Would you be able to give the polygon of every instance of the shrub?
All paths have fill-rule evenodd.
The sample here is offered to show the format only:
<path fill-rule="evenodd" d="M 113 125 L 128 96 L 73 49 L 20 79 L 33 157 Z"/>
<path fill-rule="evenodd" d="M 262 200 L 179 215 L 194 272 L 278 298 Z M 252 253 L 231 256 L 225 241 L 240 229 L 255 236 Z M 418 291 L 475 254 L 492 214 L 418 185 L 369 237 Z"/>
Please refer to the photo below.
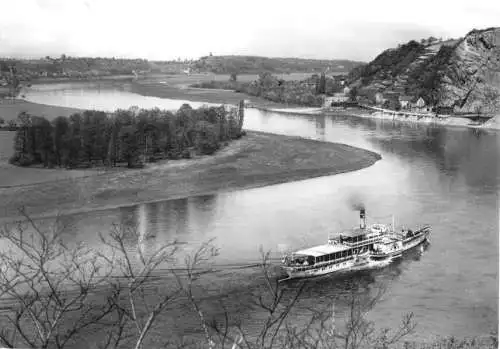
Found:
<path fill-rule="evenodd" d="M 184 159 L 190 159 L 191 157 L 191 151 L 187 149 L 184 149 L 182 152 L 181 157 Z"/>

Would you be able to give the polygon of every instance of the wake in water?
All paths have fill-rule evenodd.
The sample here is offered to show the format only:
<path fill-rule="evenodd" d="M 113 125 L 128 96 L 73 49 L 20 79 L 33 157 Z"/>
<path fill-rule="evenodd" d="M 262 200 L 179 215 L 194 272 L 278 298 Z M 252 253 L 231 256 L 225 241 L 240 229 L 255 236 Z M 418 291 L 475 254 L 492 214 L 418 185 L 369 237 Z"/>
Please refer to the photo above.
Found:
<path fill-rule="evenodd" d="M 370 260 L 367 264 L 360 266 L 351 268 L 352 271 L 367 270 L 378 269 L 383 268 L 387 266 L 393 262 L 396 258 L 390 257 L 384 260 Z"/>

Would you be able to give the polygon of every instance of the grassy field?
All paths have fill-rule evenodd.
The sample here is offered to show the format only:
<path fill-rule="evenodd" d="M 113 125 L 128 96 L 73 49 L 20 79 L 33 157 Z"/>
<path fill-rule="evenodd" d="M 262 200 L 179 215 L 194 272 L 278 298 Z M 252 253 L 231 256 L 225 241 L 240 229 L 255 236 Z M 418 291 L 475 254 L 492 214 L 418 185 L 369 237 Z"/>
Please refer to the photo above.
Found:
<path fill-rule="evenodd" d="M 171 85 L 156 81 L 143 81 L 132 84 L 131 92 L 133 92 L 145 96 L 152 96 L 162 98 L 178 99 L 191 101 L 195 101 L 209 103 L 232 104 L 237 104 L 241 99 L 249 101 L 254 105 L 257 105 L 263 108 L 277 108 L 286 106 L 286 105 L 274 102 L 242 93 L 238 93 L 230 90 L 208 89 L 199 89 L 195 88 L 179 87 L 179 85 Z"/>
<path fill-rule="evenodd" d="M 69 116 L 82 110 L 72 108 L 60 107 L 33 103 L 21 100 L 4 100 L 0 99 L 0 117 L 4 119 L 6 123 L 7 121 L 17 119 L 18 114 L 22 112 L 26 112 L 34 115 L 46 117 L 48 119 L 52 119 L 58 116 Z"/>
<path fill-rule="evenodd" d="M 55 215 L 59 212 L 79 212 L 144 202 L 185 197 L 268 185 L 357 170 L 371 165 L 381 158 L 378 154 L 361 149 L 340 144 L 328 143 L 293 137 L 254 132 L 250 132 L 247 136 L 232 143 L 214 155 L 188 160 L 167 161 L 150 165 L 145 169 L 114 172 L 79 178 L 70 178 L 54 180 L 34 185 L 25 185 L 6 188 L 0 188 L 0 216 L 14 218 L 17 214 L 17 209 L 23 204 L 34 217 Z M 16 176 L 24 169 L 12 168 L 12 176 Z M 32 172 L 36 169 L 26 169 Z M 61 170 L 67 173 L 72 171 Z"/>

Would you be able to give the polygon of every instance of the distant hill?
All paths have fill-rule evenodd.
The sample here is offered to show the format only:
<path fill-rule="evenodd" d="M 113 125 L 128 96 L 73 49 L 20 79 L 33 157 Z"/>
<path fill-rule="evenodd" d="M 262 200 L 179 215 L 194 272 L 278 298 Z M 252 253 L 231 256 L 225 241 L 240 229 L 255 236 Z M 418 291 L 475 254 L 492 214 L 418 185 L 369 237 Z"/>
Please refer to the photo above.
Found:
<path fill-rule="evenodd" d="M 150 61 L 143 59 L 132 59 L 89 57 L 71 57 L 63 55 L 59 57 L 46 57 L 38 59 L 0 59 L 0 80 L 10 77 L 10 67 L 14 67 L 17 78 L 23 81 L 51 78 L 87 78 L 122 75 L 175 74 L 184 73 L 189 69 L 194 72 L 208 72 L 226 74 L 236 73 L 241 74 L 256 74 L 264 72 L 277 73 L 307 73 L 322 72 L 328 70 L 331 74 L 348 72 L 363 63 L 346 60 L 323 60 L 292 58 L 272 58 L 252 56 L 206 56 L 197 60 L 171 61 Z"/>
<path fill-rule="evenodd" d="M 278 73 L 283 73 L 304 72 L 308 73 L 321 72 L 328 69 L 331 72 L 346 73 L 364 63 L 350 60 L 326 60 L 295 58 L 274 58 L 255 56 L 239 56 L 231 55 L 229 56 L 205 56 L 196 61 L 191 64 L 191 69 L 200 72 L 208 72 L 229 74 L 233 73 L 242 74 L 255 74 L 263 72 Z"/>
<path fill-rule="evenodd" d="M 473 30 L 460 39 L 444 41 L 424 42 L 411 41 L 396 48 L 386 50 L 379 55 L 370 63 L 355 68 L 350 72 L 348 80 L 350 87 L 356 87 L 359 93 L 366 96 L 375 92 L 393 92 L 415 98 L 422 97 L 428 105 L 453 107 L 460 112 L 481 112 L 498 114 L 500 109 L 500 28 L 490 28 L 482 30 Z"/>
<path fill-rule="evenodd" d="M 49 78 L 87 78 L 108 76 L 129 75 L 137 75 L 169 73 L 180 73 L 189 67 L 190 61 L 150 61 L 143 59 L 131 59 L 111 58 L 89 57 L 67 57 L 63 55 L 56 58 L 50 57 L 46 57 L 38 59 L 5 59 L 0 58 L 0 82 L 10 76 L 10 67 L 14 67 L 17 77 L 23 81 Z"/>

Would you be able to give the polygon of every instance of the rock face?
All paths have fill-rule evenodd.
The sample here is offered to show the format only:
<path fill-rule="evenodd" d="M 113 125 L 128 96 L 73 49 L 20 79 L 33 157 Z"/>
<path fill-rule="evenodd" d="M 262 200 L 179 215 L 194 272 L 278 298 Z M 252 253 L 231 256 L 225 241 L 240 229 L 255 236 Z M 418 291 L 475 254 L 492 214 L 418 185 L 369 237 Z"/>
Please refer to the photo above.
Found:
<path fill-rule="evenodd" d="M 431 106 L 445 106 L 454 107 L 455 112 L 490 114 L 496 115 L 500 114 L 500 28 L 489 28 L 482 30 L 473 30 L 461 39 L 435 43 L 426 45 L 412 41 L 395 49 L 386 50 L 367 65 L 353 70 L 350 75 L 350 86 L 356 86 L 359 91 L 396 92 L 416 98 L 421 97 Z"/>
<path fill-rule="evenodd" d="M 456 105 L 464 112 L 498 113 L 500 105 L 500 27 L 477 31 L 473 31 L 466 35 L 456 46 L 450 59 L 448 68 L 441 81 L 441 103 L 448 105 Z"/>

